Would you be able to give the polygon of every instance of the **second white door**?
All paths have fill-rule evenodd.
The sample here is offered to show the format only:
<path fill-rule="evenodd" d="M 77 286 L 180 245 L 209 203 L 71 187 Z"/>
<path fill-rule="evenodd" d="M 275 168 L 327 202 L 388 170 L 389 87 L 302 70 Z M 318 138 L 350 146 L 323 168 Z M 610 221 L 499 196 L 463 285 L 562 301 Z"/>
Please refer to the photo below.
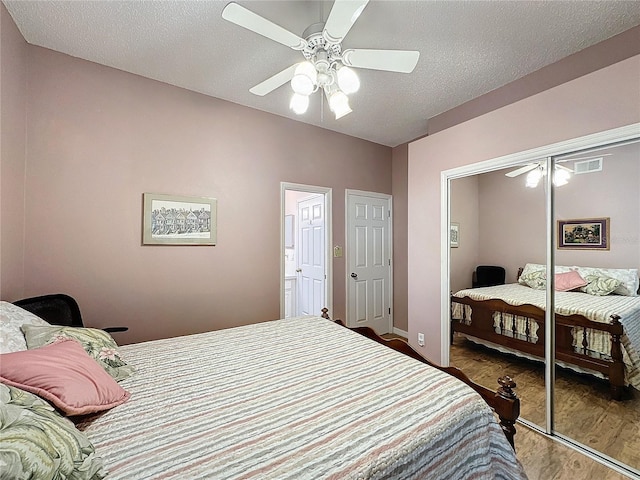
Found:
<path fill-rule="evenodd" d="M 347 190 L 347 322 L 350 327 L 369 326 L 379 334 L 389 333 L 392 329 L 391 297 L 392 293 L 391 274 L 391 199 L 390 195 Z"/>

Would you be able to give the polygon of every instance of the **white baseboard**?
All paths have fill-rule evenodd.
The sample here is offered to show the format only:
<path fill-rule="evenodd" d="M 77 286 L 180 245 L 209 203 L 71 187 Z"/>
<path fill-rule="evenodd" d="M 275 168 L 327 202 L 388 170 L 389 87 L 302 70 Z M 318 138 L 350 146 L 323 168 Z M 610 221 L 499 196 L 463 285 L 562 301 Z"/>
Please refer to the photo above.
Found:
<path fill-rule="evenodd" d="M 402 330 L 398 328 L 394 327 L 393 329 L 393 333 L 400 336 L 406 338 L 404 339 L 408 339 L 408 332 Z"/>

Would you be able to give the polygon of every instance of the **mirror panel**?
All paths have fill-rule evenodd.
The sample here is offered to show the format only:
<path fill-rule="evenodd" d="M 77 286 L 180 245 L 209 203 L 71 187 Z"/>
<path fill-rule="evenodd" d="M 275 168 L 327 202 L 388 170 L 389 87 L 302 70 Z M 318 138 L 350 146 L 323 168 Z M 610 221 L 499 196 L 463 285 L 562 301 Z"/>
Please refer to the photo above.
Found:
<path fill-rule="evenodd" d="M 450 252 L 444 260 L 449 267 L 452 333 L 450 363 L 461 368 L 476 381 L 492 388 L 496 378 L 506 373 L 515 377 L 521 400 L 521 419 L 535 428 L 556 437 L 613 468 L 618 473 L 640 479 L 640 345 L 640 159 L 639 124 L 635 124 L 536 149 L 536 155 L 525 152 L 487 162 L 486 173 L 477 165 L 445 172 L 443 185 L 449 197 L 443 213 L 455 231 L 455 241 L 442 246 Z M 542 279 L 542 298 L 525 302 L 555 305 L 555 313 L 540 321 L 538 332 L 525 322 L 524 327 L 486 313 L 473 313 L 473 309 L 483 312 L 483 306 L 470 300 L 459 301 L 483 290 L 469 276 L 480 265 L 505 266 L 505 286 L 527 279 L 523 292 L 538 292 L 534 281 Z M 573 304 L 587 304 L 590 297 L 600 304 L 579 316 L 566 317 L 573 313 L 562 297 L 573 297 Z M 619 281 L 612 293 L 596 295 L 600 282 L 593 283 L 598 274 Z M 514 340 L 483 347 L 467 338 L 478 333 L 483 340 L 495 340 L 496 335 L 511 334 Z M 537 263 L 528 270 L 542 270 L 541 274 L 518 277 L 514 266 Z M 553 355 L 539 346 L 530 348 L 530 343 L 545 343 L 545 335 L 550 345 L 555 344 Z M 493 298 L 491 308 L 511 314 L 511 306 L 498 304 Z M 555 276 L 547 278 L 546 261 L 550 260 Z M 618 289 L 628 281 L 628 292 L 637 291 L 637 297 Z M 539 359 L 555 357 L 551 369 Z M 589 475 L 575 462 L 577 476 Z M 566 170 L 570 175 L 560 174 L 553 183 L 556 170 Z M 618 323 L 611 321 L 611 314 L 621 315 Z M 621 279 L 616 271 L 626 271 L 628 275 Z M 476 322 L 476 330 L 466 328 Z M 605 139 L 613 143 L 601 146 Z M 521 353 L 513 356 L 513 347 Z M 493 169 L 511 165 L 501 171 Z M 582 287 L 571 282 L 582 281 Z"/>
<path fill-rule="evenodd" d="M 513 315 L 488 312 L 481 313 L 484 308 L 494 308 L 492 304 L 461 305 L 454 299 L 467 297 L 471 299 L 500 298 L 516 304 L 537 302 L 543 309 L 546 302 L 546 291 L 518 284 L 518 271 L 528 263 L 544 266 L 546 259 L 546 235 L 545 192 L 542 181 L 532 188 L 526 186 L 528 181 L 532 185 L 530 173 L 538 169 L 537 161 L 525 164 L 450 181 L 450 219 L 458 230 L 458 244 L 450 247 L 450 285 L 452 292 L 452 327 L 454 331 L 450 353 L 450 362 L 464 371 L 476 381 L 493 388 L 498 377 L 508 374 L 517 380 L 519 396 L 528 400 L 521 403 L 521 417 L 544 429 L 546 408 L 544 358 L 544 335 L 540 335 L 536 324 Z M 523 292 L 528 295 L 522 299 Z"/>
<path fill-rule="evenodd" d="M 629 372 L 640 372 L 640 297 L 629 296 L 637 291 L 637 270 L 640 266 L 640 142 L 608 146 L 554 158 L 555 175 L 567 176 L 568 183 L 555 187 L 556 258 L 556 272 L 563 271 L 556 279 L 555 305 L 557 313 L 579 313 L 596 324 L 593 329 L 576 328 L 556 314 L 556 377 L 554 393 L 554 431 L 629 466 L 637 472 L 640 466 L 640 373 L 630 378 Z M 621 338 L 619 347 L 609 324 L 613 312 L 621 316 Z M 589 361 L 592 368 L 585 368 Z M 631 380 L 631 386 L 623 386 Z"/>

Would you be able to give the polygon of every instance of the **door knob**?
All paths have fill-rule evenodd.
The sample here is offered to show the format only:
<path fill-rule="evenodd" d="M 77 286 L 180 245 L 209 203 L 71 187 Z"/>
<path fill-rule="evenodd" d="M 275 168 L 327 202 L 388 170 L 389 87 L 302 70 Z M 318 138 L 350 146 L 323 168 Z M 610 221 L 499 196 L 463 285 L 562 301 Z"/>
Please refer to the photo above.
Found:
<path fill-rule="evenodd" d="M 356 279 L 358 275 L 355 273 L 351 273 L 351 274 L 350 276 L 355 279 L 355 277 Z"/>
<path fill-rule="evenodd" d="M 298 273 L 302 272 L 302 269 L 301 268 L 297 268 L 296 271 Z"/>

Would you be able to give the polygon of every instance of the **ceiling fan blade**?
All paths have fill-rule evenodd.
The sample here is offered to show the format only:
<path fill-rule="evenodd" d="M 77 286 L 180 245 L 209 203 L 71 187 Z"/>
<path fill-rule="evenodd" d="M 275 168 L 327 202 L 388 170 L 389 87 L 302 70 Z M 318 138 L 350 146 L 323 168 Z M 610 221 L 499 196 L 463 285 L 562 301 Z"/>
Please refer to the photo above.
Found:
<path fill-rule="evenodd" d="M 342 56 L 344 64 L 353 67 L 388 71 L 404 73 L 411 73 L 414 69 L 421 53 L 417 51 L 389 50 L 349 49 L 343 52 Z"/>
<path fill-rule="evenodd" d="M 535 163 L 537 164 L 529 164 L 507 173 L 505 175 L 512 178 L 520 175 L 535 169 L 539 167 L 539 164 Z"/>
<path fill-rule="evenodd" d="M 283 85 L 293 78 L 297 64 L 294 64 L 264 81 L 253 87 L 249 91 L 256 95 L 263 96 Z"/>
<path fill-rule="evenodd" d="M 226 20 L 259 34 L 295 50 L 303 50 L 307 45 L 307 41 L 280 26 L 249 10 L 233 2 L 225 6 L 222 12 L 222 17 Z"/>
<path fill-rule="evenodd" d="M 369 0 L 335 0 L 334 4 L 330 12 L 322 34 L 326 40 L 331 43 L 341 43 L 342 41 L 366 6 Z"/>

